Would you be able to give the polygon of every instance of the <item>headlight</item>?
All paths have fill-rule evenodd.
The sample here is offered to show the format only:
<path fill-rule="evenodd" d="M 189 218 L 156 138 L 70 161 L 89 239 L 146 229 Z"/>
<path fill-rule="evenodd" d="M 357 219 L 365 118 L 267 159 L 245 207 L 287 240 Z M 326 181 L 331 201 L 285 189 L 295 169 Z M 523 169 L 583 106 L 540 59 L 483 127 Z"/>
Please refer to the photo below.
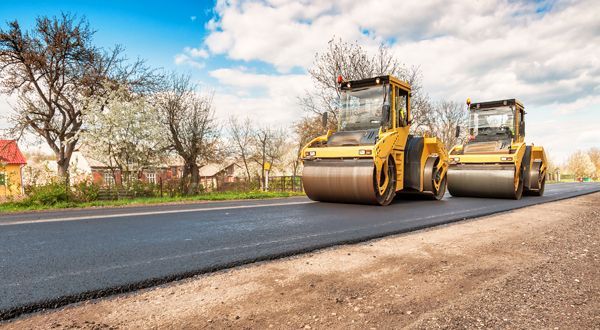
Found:
<path fill-rule="evenodd" d="M 511 161 L 514 159 L 511 157 L 501 157 L 501 161 Z"/>
<path fill-rule="evenodd" d="M 362 149 L 360 150 L 359 151 L 359 155 L 370 155 L 372 154 L 372 150 L 368 149 L 367 150 L 363 149 Z"/>
<path fill-rule="evenodd" d="M 450 159 L 455 162 L 460 162 L 460 158 L 459 157 L 455 157 Z"/>
<path fill-rule="evenodd" d="M 306 151 L 305 154 L 305 156 L 309 157 L 310 156 L 314 156 L 316 155 L 316 151 Z"/>

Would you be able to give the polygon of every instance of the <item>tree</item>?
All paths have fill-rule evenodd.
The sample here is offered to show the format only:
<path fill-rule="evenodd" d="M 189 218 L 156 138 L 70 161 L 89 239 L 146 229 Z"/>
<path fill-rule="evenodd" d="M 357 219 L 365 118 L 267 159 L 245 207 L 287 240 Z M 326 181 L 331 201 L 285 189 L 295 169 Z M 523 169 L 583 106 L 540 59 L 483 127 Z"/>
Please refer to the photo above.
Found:
<path fill-rule="evenodd" d="M 229 117 L 229 131 L 231 144 L 231 148 L 237 159 L 243 163 L 247 181 L 250 182 L 251 178 L 250 168 L 251 148 L 255 134 L 252 121 L 248 118 L 242 121 L 238 121 L 237 117 Z"/>
<path fill-rule="evenodd" d="M 196 92 L 196 87 L 191 81 L 189 76 L 173 74 L 168 77 L 163 91 L 157 95 L 156 103 L 159 109 L 163 127 L 168 132 L 167 136 L 169 148 L 177 153 L 184 160 L 184 168 L 181 183 L 182 192 L 190 193 L 198 193 L 200 184 L 199 168 L 208 163 L 219 159 L 222 155 L 219 143 L 219 137 L 220 131 L 214 118 L 213 99 L 213 93 L 203 94 Z M 188 177 L 191 177 L 189 186 L 186 184 Z"/>
<path fill-rule="evenodd" d="M 580 177 L 590 177 L 595 175 L 596 169 L 590 158 L 588 154 L 582 151 L 577 151 L 571 155 L 567 161 L 567 170 L 577 178 Z"/>
<path fill-rule="evenodd" d="M 462 143 L 466 135 L 466 129 L 461 130 L 459 137 L 456 137 L 456 126 L 464 127 L 467 125 L 468 119 L 468 113 L 460 103 L 451 101 L 439 101 L 441 102 L 434 103 L 428 117 L 428 119 L 425 126 L 427 131 L 433 136 L 440 138 L 445 145 L 446 150 L 450 150 L 454 145 Z"/>
<path fill-rule="evenodd" d="M 265 165 L 268 161 L 272 166 L 278 166 L 285 154 L 285 132 L 282 130 L 275 130 L 269 127 L 262 127 L 257 129 L 254 135 L 252 146 L 252 159 L 260 168 L 259 175 L 261 180 L 262 190 L 266 189 Z"/>
<path fill-rule="evenodd" d="M 380 45 L 376 54 L 370 55 L 365 48 L 356 42 L 352 43 L 333 38 L 328 42 L 328 46 L 324 52 L 316 54 L 313 65 L 308 71 L 314 83 L 313 92 L 307 92 L 306 96 L 300 99 L 300 103 L 306 112 L 313 118 L 315 114 L 320 116 L 326 111 L 329 115 L 329 125 L 326 129 L 318 125 L 318 132 L 315 136 L 323 133 L 328 128 L 333 128 L 337 127 L 338 110 L 336 101 L 340 95 L 336 85 L 337 76 L 341 75 L 345 80 L 354 80 L 383 75 L 392 75 L 408 82 L 412 88 L 411 107 L 416 129 L 422 117 L 421 107 L 427 103 L 423 101 L 428 97 L 422 95 L 422 75 L 418 67 L 407 67 L 401 64 L 394 56 L 390 48 L 384 44 Z M 312 118 L 307 120 L 312 121 Z"/>
<path fill-rule="evenodd" d="M 596 169 L 595 177 L 597 178 L 600 177 L 600 148 L 594 147 L 593 147 L 589 149 L 588 154 L 589 157 L 591 161 L 594 165 Z"/>
<path fill-rule="evenodd" d="M 11 119 L 15 124 L 12 134 L 20 136 L 25 133 L 32 133 L 45 141 L 55 155 L 60 176 L 67 177 L 70 159 L 80 140 L 80 134 L 87 113 L 102 110 L 95 108 L 99 103 L 92 101 L 106 95 L 112 85 L 105 82 L 123 83 L 140 90 L 153 81 L 149 77 L 151 72 L 139 60 L 131 65 L 126 65 L 122 47 L 116 47 L 110 51 L 105 51 L 92 45 L 93 32 L 86 20 L 66 13 L 58 17 L 38 17 L 34 28 L 28 32 L 23 32 L 18 21 L 9 22 L 7 30 L 0 30 L 0 66 L 1 80 L 4 92 L 18 95 L 18 102 L 15 108 L 15 114 Z"/>
<path fill-rule="evenodd" d="M 128 176 L 135 173 L 140 174 L 143 169 L 158 163 L 164 154 L 166 143 L 161 127 L 157 123 L 161 121 L 156 107 L 151 104 L 145 96 L 133 95 L 124 86 L 110 92 L 104 104 L 104 111 L 88 114 L 88 124 L 84 134 L 85 146 L 89 153 L 93 157 L 106 163 L 111 170 L 114 178 L 117 183 L 116 170 L 120 171 L 121 175 Z"/>

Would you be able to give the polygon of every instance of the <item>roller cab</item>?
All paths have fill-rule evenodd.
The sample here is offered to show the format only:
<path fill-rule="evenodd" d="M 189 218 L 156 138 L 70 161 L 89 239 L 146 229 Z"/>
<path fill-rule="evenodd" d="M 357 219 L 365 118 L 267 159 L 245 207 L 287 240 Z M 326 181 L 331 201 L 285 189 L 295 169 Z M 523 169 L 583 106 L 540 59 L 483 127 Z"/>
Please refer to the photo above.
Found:
<path fill-rule="evenodd" d="M 456 196 L 520 199 L 523 194 L 542 196 L 544 192 L 547 162 L 544 149 L 539 146 L 525 144 L 525 111 L 522 103 L 515 99 L 496 101 L 471 103 L 468 99 L 467 104 L 469 113 L 468 136 L 466 143 L 452 148 L 449 158 L 448 183 L 448 189 L 451 195 Z"/>
<path fill-rule="evenodd" d="M 428 137 L 417 137 L 408 135 L 411 123 L 410 108 L 410 85 L 391 76 L 382 76 L 362 80 L 348 81 L 338 78 L 340 112 L 337 131 L 331 131 L 310 141 L 300 152 L 303 163 L 303 186 L 308 197 L 315 201 L 388 205 L 395 197 L 398 192 L 420 193 L 435 199 L 441 199 L 446 191 L 447 153 L 439 139 Z"/>

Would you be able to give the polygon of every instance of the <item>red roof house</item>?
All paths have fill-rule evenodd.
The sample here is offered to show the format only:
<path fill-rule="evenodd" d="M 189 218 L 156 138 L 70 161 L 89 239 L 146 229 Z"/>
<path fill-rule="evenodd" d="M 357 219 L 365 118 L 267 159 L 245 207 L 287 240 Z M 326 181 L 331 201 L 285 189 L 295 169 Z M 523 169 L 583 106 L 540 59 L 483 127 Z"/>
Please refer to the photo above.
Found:
<path fill-rule="evenodd" d="M 18 196 L 24 194 L 23 183 L 23 168 L 26 164 L 26 160 L 25 158 L 19 149 L 15 140 L 0 140 L 0 200 L 10 197 Z"/>
<path fill-rule="evenodd" d="M 0 163 L 15 165 L 26 165 L 26 160 L 19 148 L 15 140 L 0 140 Z"/>

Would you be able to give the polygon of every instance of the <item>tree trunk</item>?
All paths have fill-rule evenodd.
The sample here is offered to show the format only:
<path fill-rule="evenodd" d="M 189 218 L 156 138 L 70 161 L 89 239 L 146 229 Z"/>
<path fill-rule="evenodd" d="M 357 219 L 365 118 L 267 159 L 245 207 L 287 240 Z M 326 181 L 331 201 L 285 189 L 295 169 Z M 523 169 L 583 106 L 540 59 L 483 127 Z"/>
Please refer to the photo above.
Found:
<path fill-rule="evenodd" d="M 187 185 L 186 183 L 187 179 L 188 175 L 189 177 L 190 172 L 188 167 L 187 164 L 184 164 L 183 169 L 182 176 L 180 180 L 180 193 L 185 195 L 188 194 Z"/>
<path fill-rule="evenodd" d="M 262 154 L 262 161 L 261 176 L 262 190 L 265 191 L 266 191 L 265 169 L 266 159 L 266 143 L 263 143 Z"/>
<path fill-rule="evenodd" d="M 61 159 L 57 160 L 57 169 L 59 177 L 64 178 L 68 178 L 69 174 L 69 160 L 67 160 L 63 158 L 64 159 Z"/>
<path fill-rule="evenodd" d="M 199 190 L 200 177 L 199 176 L 199 168 L 195 161 L 189 164 L 191 175 L 191 183 L 190 187 L 191 193 L 196 194 L 198 194 Z"/>

